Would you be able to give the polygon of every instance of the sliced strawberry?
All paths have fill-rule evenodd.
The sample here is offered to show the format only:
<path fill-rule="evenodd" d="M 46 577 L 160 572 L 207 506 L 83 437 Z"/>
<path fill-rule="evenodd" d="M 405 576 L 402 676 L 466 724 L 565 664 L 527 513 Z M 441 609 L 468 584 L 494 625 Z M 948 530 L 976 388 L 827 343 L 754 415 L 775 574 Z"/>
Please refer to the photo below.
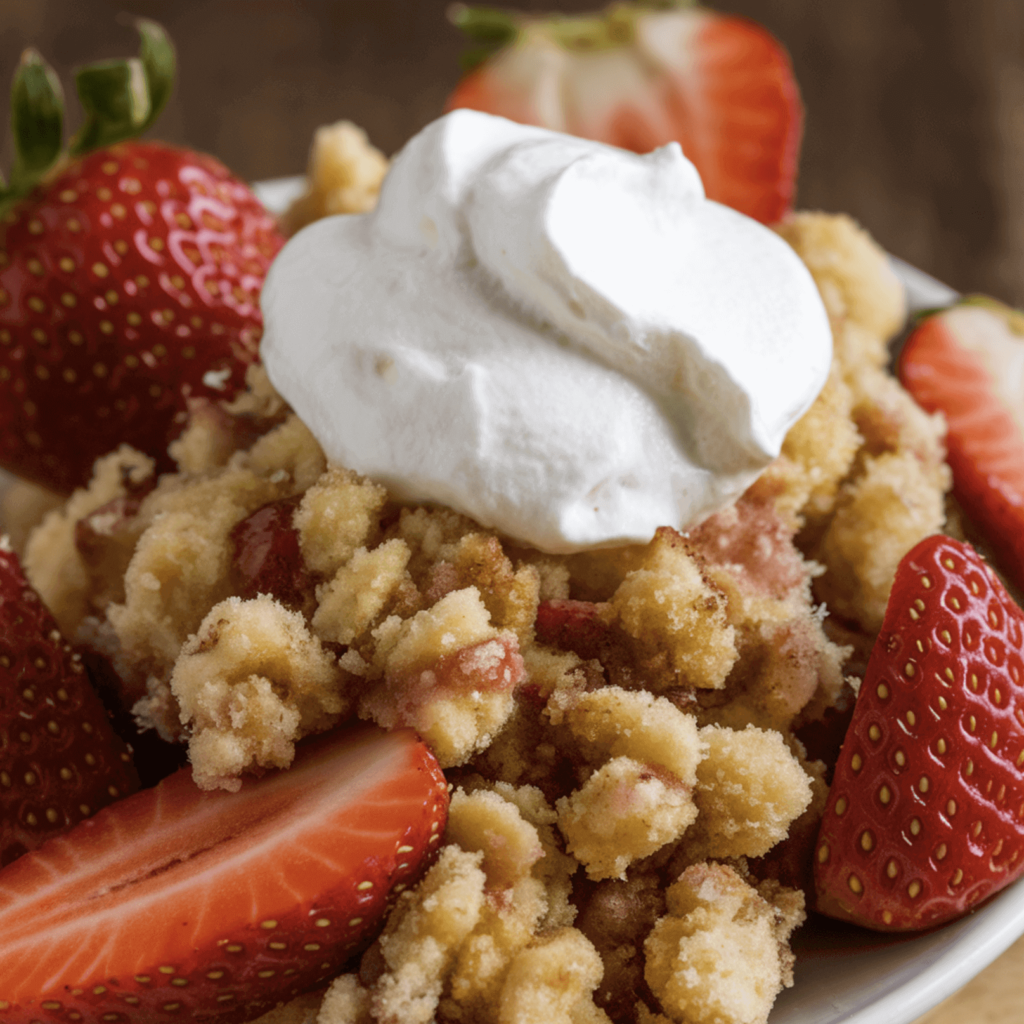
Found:
<path fill-rule="evenodd" d="M 0 466 L 61 492 L 86 482 L 97 457 L 125 442 L 158 458 L 158 469 L 171 469 L 166 446 L 181 430 L 189 403 L 230 399 L 244 384 L 246 367 L 257 359 L 262 322 L 257 299 L 269 263 L 284 240 L 252 192 L 211 157 L 159 143 L 119 141 L 147 127 L 155 113 L 147 104 L 170 89 L 170 71 L 144 60 L 145 74 L 141 79 L 131 62 L 107 62 L 81 70 L 78 85 L 89 116 L 59 171 L 51 169 L 61 145 L 60 86 L 37 55 L 23 63 L 15 82 L 12 119 L 18 156 L 10 188 L 0 191 Z M 143 40 L 159 37 L 161 59 L 174 61 L 169 42 L 147 21 Z M 141 105 L 147 117 L 122 124 L 114 115 Z"/>
<path fill-rule="evenodd" d="M 1001 565 L 1018 586 L 1024 587 L 1024 393 L 1024 316 L 994 301 L 975 299 L 924 319 L 914 330 L 901 353 L 898 373 L 903 384 L 925 410 L 942 413 L 948 423 L 947 456 L 954 478 L 954 494 L 970 518 L 980 527 Z"/>
<path fill-rule="evenodd" d="M 815 875 L 819 911 L 880 930 L 911 930 L 954 919 L 1019 876 L 1024 868 L 1024 661 L 1024 616 L 992 571 L 968 545 L 937 534 L 917 544 L 899 565 L 882 629 L 874 647 L 836 770 L 817 845 Z"/>
<path fill-rule="evenodd" d="M 138 788 L 139 782 L 126 745 L 117 738 L 79 658 L 62 638 L 52 616 L 27 581 L 5 538 L 0 539 L 0 864 L 6 864 L 77 823 L 104 806 Z"/>
<path fill-rule="evenodd" d="M 802 107 L 788 55 L 765 29 L 746 19 L 718 14 L 681 0 L 655 9 L 641 4 L 618 3 L 598 15 L 534 17 L 457 6 L 454 20 L 467 34 L 497 50 L 461 80 L 445 108 L 468 107 L 643 152 L 676 140 L 700 173 L 708 196 L 766 223 L 778 221 L 790 206 L 795 188 L 802 123 Z"/>
<path fill-rule="evenodd" d="M 6 1024 L 74 1020 L 84 1022 L 180 1019 L 226 1022 L 248 1020 L 281 1001 L 326 981 L 374 934 L 393 894 L 416 879 L 440 843 L 447 810 L 447 785 L 433 757 L 409 730 L 390 733 L 363 727 L 330 733 L 301 746 L 291 769 L 244 781 L 238 793 L 199 791 L 187 769 L 119 803 L 0 872 L 0 1004 Z"/>

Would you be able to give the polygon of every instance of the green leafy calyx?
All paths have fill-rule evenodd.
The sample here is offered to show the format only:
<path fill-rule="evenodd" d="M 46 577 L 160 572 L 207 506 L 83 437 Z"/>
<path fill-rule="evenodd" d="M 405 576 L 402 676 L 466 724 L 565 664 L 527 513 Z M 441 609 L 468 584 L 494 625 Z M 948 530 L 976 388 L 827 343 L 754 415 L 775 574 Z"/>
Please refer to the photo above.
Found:
<path fill-rule="evenodd" d="M 152 124 L 166 103 L 173 86 L 176 64 L 174 47 L 161 25 L 148 19 L 138 19 L 134 24 L 141 38 L 138 57 L 98 62 L 81 68 L 76 75 L 76 87 L 85 116 L 82 128 L 69 143 L 66 156 L 74 157 L 139 135 Z M 11 95 L 11 120 L 14 148 L 14 158 L 8 184 L 0 178 L 0 216 L 37 185 L 66 155 L 62 152 L 64 109 L 63 91 L 55 72 L 34 49 L 27 49 L 23 55 L 13 81 Z"/>
<path fill-rule="evenodd" d="M 462 3 L 451 4 L 447 11 L 448 20 L 467 36 L 471 46 L 461 56 L 461 66 L 465 72 L 471 71 L 508 46 L 512 45 L 524 35 L 541 36 L 564 49 L 575 52 L 587 52 L 611 49 L 631 43 L 634 36 L 636 19 L 651 10 L 677 10 L 694 6 L 695 0 L 620 0 L 599 13 L 579 15 L 550 14 L 537 17 L 494 8 L 472 7 Z"/>

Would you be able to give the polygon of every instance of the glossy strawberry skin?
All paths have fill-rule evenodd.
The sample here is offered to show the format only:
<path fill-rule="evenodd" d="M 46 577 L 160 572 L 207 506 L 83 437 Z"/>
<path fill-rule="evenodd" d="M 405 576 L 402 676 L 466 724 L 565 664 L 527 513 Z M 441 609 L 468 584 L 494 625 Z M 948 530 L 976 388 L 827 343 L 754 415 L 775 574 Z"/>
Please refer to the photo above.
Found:
<path fill-rule="evenodd" d="M 61 637 L 52 616 L 26 580 L 15 555 L 6 545 L 0 545 L 0 864 L 5 865 L 113 801 L 136 790 L 139 783 L 127 747 L 116 736 L 80 660 Z"/>
<path fill-rule="evenodd" d="M 1019 876 L 1024 868 L 1024 663 L 1024 616 L 993 573 L 968 545 L 937 534 L 919 543 L 900 563 L 882 630 L 872 653 L 835 774 L 816 849 L 815 876 L 819 911 L 880 930 L 913 930 L 941 924 L 960 915 Z"/>
<path fill-rule="evenodd" d="M 94 819 L 0 872 L 0 999 L 6 1024 L 76 1020 L 82 1022 L 162 1020 L 244 1021 L 301 992 L 325 983 L 373 936 L 396 893 L 417 879 L 440 847 L 447 809 L 447 785 L 433 757 L 408 729 L 390 733 L 363 727 L 326 734 L 300 745 L 292 768 L 245 781 L 238 793 L 199 791 L 187 769 L 97 815 Z"/>
<path fill-rule="evenodd" d="M 157 457 L 160 468 L 169 468 L 166 446 L 181 429 L 187 404 L 194 399 L 229 399 L 243 386 L 246 367 L 257 359 L 262 322 L 257 299 L 267 267 L 283 241 L 272 220 L 248 189 L 214 159 L 156 142 L 130 142 L 89 153 L 15 205 L 0 228 L 0 466 L 62 492 L 87 481 L 95 458 L 126 442 Z"/>
<path fill-rule="evenodd" d="M 556 26 L 574 19 L 560 18 L 547 25 L 543 19 L 519 17 L 517 39 L 465 76 L 447 102 L 446 109 L 466 107 L 604 142 L 642 153 L 676 140 L 701 174 L 707 196 L 767 224 L 777 221 L 791 208 L 796 182 L 804 112 L 788 55 L 766 30 L 749 20 L 686 5 L 666 10 L 651 10 L 619 4 L 609 11 L 629 27 L 620 45 L 607 46 L 601 15 L 579 20 L 596 24 L 602 42 L 590 46 L 574 45 Z"/>
<path fill-rule="evenodd" d="M 929 316 L 919 323 L 901 351 L 899 370 L 900 380 L 925 411 L 942 413 L 947 423 L 947 459 L 953 474 L 955 497 L 973 522 L 979 527 L 999 564 L 1018 586 L 1024 588 L 1024 433 L 996 389 L 992 371 L 1001 360 L 996 352 L 990 353 L 987 366 L 984 352 L 985 338 L 1001 337 L 1011 344 L 1024 347 L 1019 314 L 988 300 L 983 305 L 961 306 Z M 978 334 L 974 345 L 964 345 L 964 334 Z M 1013 366 L 1007 365 L 1006 373 L 1013 374 Z"/>

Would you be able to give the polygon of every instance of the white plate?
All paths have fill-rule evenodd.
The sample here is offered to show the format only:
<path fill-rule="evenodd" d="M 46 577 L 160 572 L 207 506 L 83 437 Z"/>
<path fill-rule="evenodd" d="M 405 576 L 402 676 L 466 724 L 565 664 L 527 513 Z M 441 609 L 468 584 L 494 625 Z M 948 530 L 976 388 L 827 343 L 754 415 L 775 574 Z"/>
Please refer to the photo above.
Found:
<path fill-rule="evenodd" d="M 255 182 L 251 186 L 252 190 L 267 209 L 275 213 L 281 213 L 303 192 L 305 185 L 305 179 L 302 175 L 285 177 Z"/>
<path fill-rule="evenodd" d="M 964 985 L 1009 947 L 1024 931 L 1024 878 L 980 908 L 955 923 L 915 937 L 897 938 L 874 934 L 854 927 L 815 918 L 795 935 L 794 946 L 797 957 L 794 987 L 780 996 L 770 1016 L 769 1024 L 908 1024 Z"/>

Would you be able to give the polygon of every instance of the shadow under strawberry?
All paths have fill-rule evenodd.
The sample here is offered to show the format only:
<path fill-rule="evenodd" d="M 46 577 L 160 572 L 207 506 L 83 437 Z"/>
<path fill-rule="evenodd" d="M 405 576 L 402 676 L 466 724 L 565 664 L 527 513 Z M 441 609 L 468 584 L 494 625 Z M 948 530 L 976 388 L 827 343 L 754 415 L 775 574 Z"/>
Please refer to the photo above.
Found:
<path fill-rule="evenodd" d="M 150 788 L 188 763 L 187 746 L 165 741 L 155 729 L 140 730 L 134 717 L 121 701 L 122 685 L 108 657 L 94 650 L 83 648 L 80 652 L 88 674 L 105 710 L 114 732 L 131 750 L 141 789 Z"/>

